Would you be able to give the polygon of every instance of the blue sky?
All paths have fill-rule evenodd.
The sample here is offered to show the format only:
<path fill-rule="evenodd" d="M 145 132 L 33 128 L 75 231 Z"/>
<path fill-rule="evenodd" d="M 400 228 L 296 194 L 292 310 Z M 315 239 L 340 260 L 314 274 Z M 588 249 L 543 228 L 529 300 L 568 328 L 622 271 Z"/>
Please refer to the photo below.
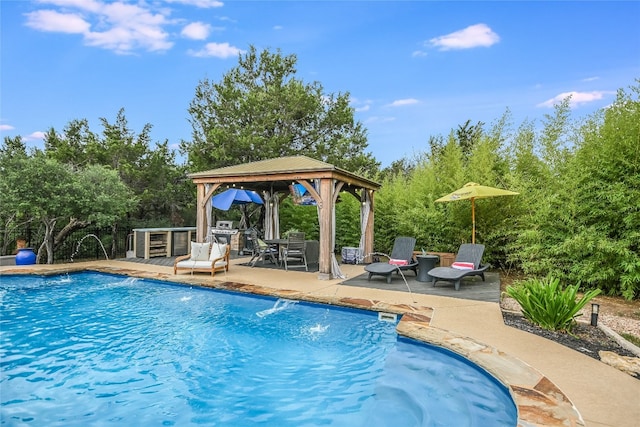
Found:
<path fill-rule="evenodd" d="M 370 152 L 384 165 L 426 150 L 429 135 L 445 135 L 466 121 L 493 123 L 509 108 L 515 125 L 531 119 L 539 124 L 557 101 L 573 93 L 573 118 L 580 118 L 612 103 L 617 89 L 630 87 L 640 75 L 640 2 L 636 1 L 509 1 L 267 1 L 157 0 L 135 1 L 71 0 L 0 1 L 1 41 L 0 129 L 2 137 L 21 135 L 29 146 L 42 147 L 42 134 L 52 127 L 61 132 L 72 119 L 88 119 L 92 132 L 102 132 L 101 116 L 113 123 L 121 107 L 136 134 L 150 122 L 152 141 L 168 140 L 171 147 L 192 137 L 187 109 L 199 81 L 205 78 L 216 81 L 237 64 L 237 57 L 251 45 L 297 55 L 297 79 L 320 82 L 328 93 L 349 92 L 356 117 L 367 129 Z"/>

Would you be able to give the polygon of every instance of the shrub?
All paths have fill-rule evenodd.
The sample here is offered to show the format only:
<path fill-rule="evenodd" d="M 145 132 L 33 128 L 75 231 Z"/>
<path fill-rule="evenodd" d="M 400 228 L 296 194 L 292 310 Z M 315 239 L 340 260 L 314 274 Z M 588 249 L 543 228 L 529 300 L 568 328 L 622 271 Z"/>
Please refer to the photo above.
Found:
<path fill-rule="evenodd" d="M 545 279 L 530 279 L 517 286 L 510 286 L 506 287 L 506 293 L 520 304 L 524 317 L 533 323 L 545 329 L 556 331 L 562 331 L 571 332 L 579 312 L 589 301 L 600 293 L 601 289 L 595 289 L 587 292 L 577 301 L 577 293 L 580 285 L 568 286 L 563 289 L 558 279 L 550 276 Z"/>

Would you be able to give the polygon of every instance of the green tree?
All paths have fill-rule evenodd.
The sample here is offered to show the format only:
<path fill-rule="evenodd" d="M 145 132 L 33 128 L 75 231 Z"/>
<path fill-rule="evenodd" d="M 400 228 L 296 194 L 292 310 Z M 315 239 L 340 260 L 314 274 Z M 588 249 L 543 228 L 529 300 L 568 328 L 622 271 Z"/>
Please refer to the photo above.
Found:
<path fill-rule="evenodd" d="M 193 213 L 190 217 L 188 213 L 196 209 L 188 209 L 196 204 L 195 186 L 186 176 L 185 166 L 176 166 L 175 161 L 175 152 L 169 149 L 168 142 L 157 144 L 154 150 L 149 152 L 141 161 L 140 169 L 137 178 L 140 185 L 136 190 L 140 199 L 138 218 L 168 218 L 171 226 L 183 226 L 196 223 Z"/>
<path fill-rule="evenodd" d="M 46 256 L 48 263 L 53 263 L 55 249 L 74 231 L 90 224 L 106 225 L 120 217 L 135 206 L 135 199 L 129 190 L 121 181 L 116 172 L 100 166 L 91 166 L 81 170 L 76 170 L 70 166 L 49 158 L 37 151 L 33 156 L 21 158 L 4 168 L 0 189 L 3 194 L 3 211 L 7 210 L 43 224 L 45 231 L 43 241 L 38 251 L 38 263 Z"/>
<path fill-rule="evenodd" d="M 467 120 L 463 125 L 459 125 L 455 132 L 456 138 L 465 157 L 468 157 L 472 151 L 475 145 L 483 135 L 484 130 L 483 129 L 484 123 L 479 122 L 474 125 L 471 125 L 471 120 Z"/>
<path fill-rule="evenodd" d="M 319 239 L 319 233 L 318 210 L 316 206 L 293 205 L 291 197 L 288 197 L 280 203 L 280 232 L 284 235 L 287 231 L 296 230 L 305 233 L 305 237 L 311 239 Z"/>
<path fill-rule="evenodd" d="M 574 128 L 570 116 L 569 98 L 555 107 L 554 115 L 546 115 L 543 128 L 538 136 L 532 128 L 522 127 L 523 135 L 518 140 L 520 150 L 514 163 L 519 170 L 514 178 L 520 186 L 521 194 L 517 199 L 529 209 L 522 221 L 522 231 L 514 244 L 520 264 L 526 273 L 541 275 L 553 274 L 562 279 L 570 279 L 566 273 L 573 261 L 561 248 L 565 239 L 575 233 L 575 182 L 569 176 L 569 164 L 575 153 L 575 146 L 569 142 Z"/>
<path fill-rule="evenodd" d="M 90 165 L 102 165 L 116 171 L 122 180 L 134 193 L 140 201 L 136 210 L 127 213 L 130 222 L 142 221 L 159 225 L 183 225 L 188 219 L 188 209 L 195 201 L 195 192 L 193 184 L 186 179 L 185 167 L 176 165 L 175 152 L 169 149 L 168 142 L 158 143 L 152 148 L 150 133 L 152 128 L 151 124 L 145 124 L 141 132 L 137 133 L 130 128 L 124 109 L 120 109 L 113 123 L 104 117 L 100 119 L 103 129 L 101 133 L 92 132 L 86 119 L 70 121 L 60 135 L 53 127 L 45 135 L 45 153 L 47 157 L 78 170 Z"/>
<path fill-rule="evenodd" d="M 465 168 L 464 154 L 452 131 L 447 139 L 447 143 L 443 148 L 439 156 L 432 158 L 432 165 L 437 181 L 435 187 L 436 199 L 463 186 L 468 180 Z M 471 213 L 469 203 L 436 203 L 433 208 L 440 210 L 445 221 L 441 224 L 442 240 L 448 242 L 448 247 L 442 249 L 448 252 L 454 252 L 461 242 L 469 241 L 471 226 Z"/>
<path fill-rule="evenodd" d="M 573 232 L 567 235 L 559 250 L 572 262 L 567 267 L 567 272 L 574 280 L 600 288 L 611 294 L 620 293 L 628 299 L 640 296 L 640 95 L 640 85 L 635 85 L 629 92 L 619 91 L 615 102 L 600 115 L 596 115 L 580 129 L 580 142 L 575 156 L 569 166 L 570 182 L 567 186 L 572 194 Z"/>
<path fill-rule="evenodd" d="M 192 127 L 192 141 L 181 141 L 181 151 L 188 156 L 188 165 L 191 170 L 204 170 L 272 158 L 295 155 L 306 155 L 352 171 L 370 176 L 378 170 L 379 165 L 370 153 L 365 153 L 367 146 L 366 133 L 361 123 L 355 121 L 353 108 L 349 106 L 349 93 L 326 94 L 319 82 L 307 84 L 295 77 L 297 59 L 295 55 L 285 55 L 267 50 L 258 53 L 255 47 L 251 46 L 245 55 L 240 55 L 238 65 L 223 76 L 221 81 L 216 83 L 204 78 L 198 85 L 188 110 Z"/>
<path fill-rule="evenodd" d="M 136 194 L 140 194 L 147 183 L 143 183 L 139 178 L 143 159 L 149 153 L 151 141 L 150 134 L 153 125 L 148 123 L 144 125 L 142 130 L 138 135 L 130 128 L 123 109 L 120 109 L 113 124 L 105 118 L 100 119 L 103 127 L 102 136 L 95 145 L 89 147 L 93 150 L 89 153 L 95 163 L 109 167 L 118 172 L 121 178 Z"/>
<path fill-rule="evenodd" d="M 28 157 L 26 145 L 20 136 L 14 137 L 5 137 L 2 145 L 0 149 L 0 187 L 0 219 L 2 226 L 2 246 L 0 249 L 0 255 L 8 254 L 10 250 L 10 246 L 13 242 L 10 237 L 18 230 L 30 222 L 31 218 L 15 209 L 13 209 L 11 196 L 11 189 L 7 187 L 9 184 L 5 178 L 6 174 L 18 169 L 21 162 Z"/>
<path fill-rule="evenodd" d="M 44 137 L 45 151 L 47 157 L 54 159 L 63 164 L 67 164 L 77 168 L 81 168 L 91 163 L 96 163 L 97 159 L 93 157 L 97 151 L 98 139 L 97 135 L 90 131 L 87 119 L 77 120 L 77 119 L 69 122 L 65 127 L 62 134 L 58 134 L 54 128 L 50 128 Z"/>
<path fill-rule="evenodd" d="M 15 137 L 4 137 L 3 145 L 0 149 L 0 160 L 2 160 L 2 167 L 5 167 L 5 162 L 21 158 L 25 158 L 27 156 L 27 152 L 26 145 L 20 135 Z"/>
<path fill-rule="evenodd" d="M 417 249 L 423 249 L 433 251 L 445 250 L 450 244 L 446 240 L 446 230 L 448 222 L 443 210 L 436 208 L 435 200 L 444 193 L 440 188 L 433 161 L 425 157 L 422 161 L 417 164 L 402 190 L 404 197 L 397 202 L 398 210 L 397 215 L 404 222 L 411 225 L 413 229 L 407 233 L 416 238 Z M 404 186 L 400 182 L 400 189 Z"/>

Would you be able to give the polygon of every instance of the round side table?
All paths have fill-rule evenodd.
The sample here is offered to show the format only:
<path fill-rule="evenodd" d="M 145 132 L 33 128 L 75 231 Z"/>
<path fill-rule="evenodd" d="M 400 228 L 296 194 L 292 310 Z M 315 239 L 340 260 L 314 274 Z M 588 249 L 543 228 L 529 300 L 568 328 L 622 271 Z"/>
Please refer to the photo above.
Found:
<path fill-rule="evenodd" d="M 416 256 L 418 263 L 418 274 L 416 280 L 420 282 L 432 282 L 432 277 L 428 273 L 431 269 L 435 268 L 436 264 L 440 258 L 435 255 L 418 255 Z"/>

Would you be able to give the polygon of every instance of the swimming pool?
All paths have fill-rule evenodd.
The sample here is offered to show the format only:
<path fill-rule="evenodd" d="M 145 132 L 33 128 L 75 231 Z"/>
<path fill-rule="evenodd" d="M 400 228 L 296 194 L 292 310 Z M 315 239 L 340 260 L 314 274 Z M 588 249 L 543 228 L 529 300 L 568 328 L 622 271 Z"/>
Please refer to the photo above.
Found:
<path fill-rule="evenodd" d="M 397 337 L 394 323 L 379 321 L 376 313 L 232 293 L 98 273 L 79 273 L 53 277 L 31 276 L 3 276 L 0 288 L 1 307 L 1 418 L 8 425 L 202 425 L 231 426 L 262 425 L 295 426 L 329 425 L 340 426 L 516 425 L 516 409 L 506 389 L 478 367 L 444 350 Z"/>

